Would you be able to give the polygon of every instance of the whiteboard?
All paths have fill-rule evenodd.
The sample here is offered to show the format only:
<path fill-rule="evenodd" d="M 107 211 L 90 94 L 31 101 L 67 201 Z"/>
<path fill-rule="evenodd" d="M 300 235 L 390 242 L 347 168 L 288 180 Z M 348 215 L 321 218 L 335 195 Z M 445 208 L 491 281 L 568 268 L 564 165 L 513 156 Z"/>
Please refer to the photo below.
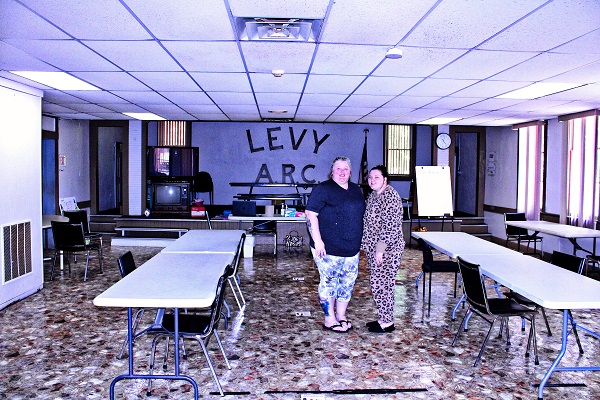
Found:
<path fill-rule="evenodd" d="M 417 166 L 415 171 L 417 192 L 418 216 L 453 216 L 453 207 L 451 186 L 450 173 L 450 167 L 446 166 Z"/>

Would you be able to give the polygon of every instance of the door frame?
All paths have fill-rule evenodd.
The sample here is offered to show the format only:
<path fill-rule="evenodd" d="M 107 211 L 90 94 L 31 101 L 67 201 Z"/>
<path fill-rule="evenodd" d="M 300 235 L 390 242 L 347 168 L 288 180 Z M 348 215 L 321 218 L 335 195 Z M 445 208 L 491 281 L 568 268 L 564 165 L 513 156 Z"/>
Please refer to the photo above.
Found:
<path fill-rule="evenodd" d="M 128 154 L 129 130 L 129 120 L 91 120 L 90 125 L 89 149 L 90 159 L 90 214 L 97 214 L 99 209 L 99 176 L 98 153 L 99 142 L 98 131 L 100 127 L 118 127 L 124 130 L 122 146 L 122 157 L 123 161 L 122 170 L 122 188 L 121 192 L 122 196 L 121 215 L 124 209 L 128 209 L 128 205 L 126 206 L 128 195 L 128 185 L 123 183 L 128 182 L 128 170 L 127 166 Z"/>
<path fill-rule="evenodd" d="M 449 128 L 449 133 L 453 142 L 456 143 L 456 139 L 457 133 L 473 133 L 477 134 L 477 177 L 476 204 L 475 208 L 477 217 L 484 217 L 485 183 L 486 145 L 486 127 L 472 126 L 450 125 Z M 449 156 L 449 162 L 453 177 L 456 172 L 455 169 L 455 151 L 454 146 L 451 146 L 451 150 Z M 454 206 L 456 206 L 456 196 L 453 196 Z M 453 190 L 455 190 L 455 185 L 453 185 Z"/>

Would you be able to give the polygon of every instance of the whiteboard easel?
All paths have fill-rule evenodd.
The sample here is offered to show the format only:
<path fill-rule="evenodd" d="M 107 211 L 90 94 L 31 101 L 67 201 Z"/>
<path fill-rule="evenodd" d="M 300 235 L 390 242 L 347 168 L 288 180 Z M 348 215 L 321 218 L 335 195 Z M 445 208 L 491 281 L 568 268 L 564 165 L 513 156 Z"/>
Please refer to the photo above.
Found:
<path fill-rule="evenodd" d="M 415 173 L 417 189 L 417 193 L 418 215 L 426 217 L 445 217 L 453 215 L 453 209 L 451 183 L 450 176 L 450 167 L 446 166 L 417 166 Z"/>

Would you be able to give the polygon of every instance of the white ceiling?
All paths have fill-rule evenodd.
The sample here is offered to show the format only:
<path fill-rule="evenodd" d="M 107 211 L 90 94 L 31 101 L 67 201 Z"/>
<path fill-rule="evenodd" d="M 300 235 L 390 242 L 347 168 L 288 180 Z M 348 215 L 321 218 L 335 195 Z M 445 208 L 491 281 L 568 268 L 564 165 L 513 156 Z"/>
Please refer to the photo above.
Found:
<path fill-rule="evenodd" d="M 151 112 L 169 120 L 252 121 L 275 118 L 315 122 L 418 123 L 433 117 L 458 118 L 450 124 L 498 126 L 554 117 L 563 114 L 600 108 L 600 0 L 291 0 L 285 1 L 263 0 L 0 0 L 0 76 L 44 90 L 43 113 L 67 119 L 129 119 L 121 112 Z M 314 42 L 239 40 L 235 26 L 236 17 L 323 19 L 321 31 Z M 20 77 L 8 71 L 64 71 L 95 86 L 103 91 L 59 91 Z M 576 83 L 578 88 L 532 100 L 498 99 L 500 95 L 536 82 Z M 385 59 L 386 51 L 394 45 L 404 50 L 402 59 Z M 285 69 L 283 77 L 272 76 L 272 69 Z M 287 110 L 287 114 L 272 114 L 269 110 Z"/>

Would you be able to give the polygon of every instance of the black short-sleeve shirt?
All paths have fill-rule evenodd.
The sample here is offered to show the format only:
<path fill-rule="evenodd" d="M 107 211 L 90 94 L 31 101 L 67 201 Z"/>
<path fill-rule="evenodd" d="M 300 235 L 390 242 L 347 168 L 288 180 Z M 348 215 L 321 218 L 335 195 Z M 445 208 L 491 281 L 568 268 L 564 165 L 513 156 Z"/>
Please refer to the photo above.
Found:
<path fill-rule="evenodd" d="M 357 184 L 349 182 L 346 190 L 330 179 L 315 186 L 310 194 L 306 210 L 318 213 L 319 229 L 327 254 L 343 257 L 351 257 L 357 254 L 360 250 L 363 227 L 362 221 L 365 208 L 365 201 L 361 190 Z M 314 242 L 311 236 L 310 244 L 314 249 Z"/>

